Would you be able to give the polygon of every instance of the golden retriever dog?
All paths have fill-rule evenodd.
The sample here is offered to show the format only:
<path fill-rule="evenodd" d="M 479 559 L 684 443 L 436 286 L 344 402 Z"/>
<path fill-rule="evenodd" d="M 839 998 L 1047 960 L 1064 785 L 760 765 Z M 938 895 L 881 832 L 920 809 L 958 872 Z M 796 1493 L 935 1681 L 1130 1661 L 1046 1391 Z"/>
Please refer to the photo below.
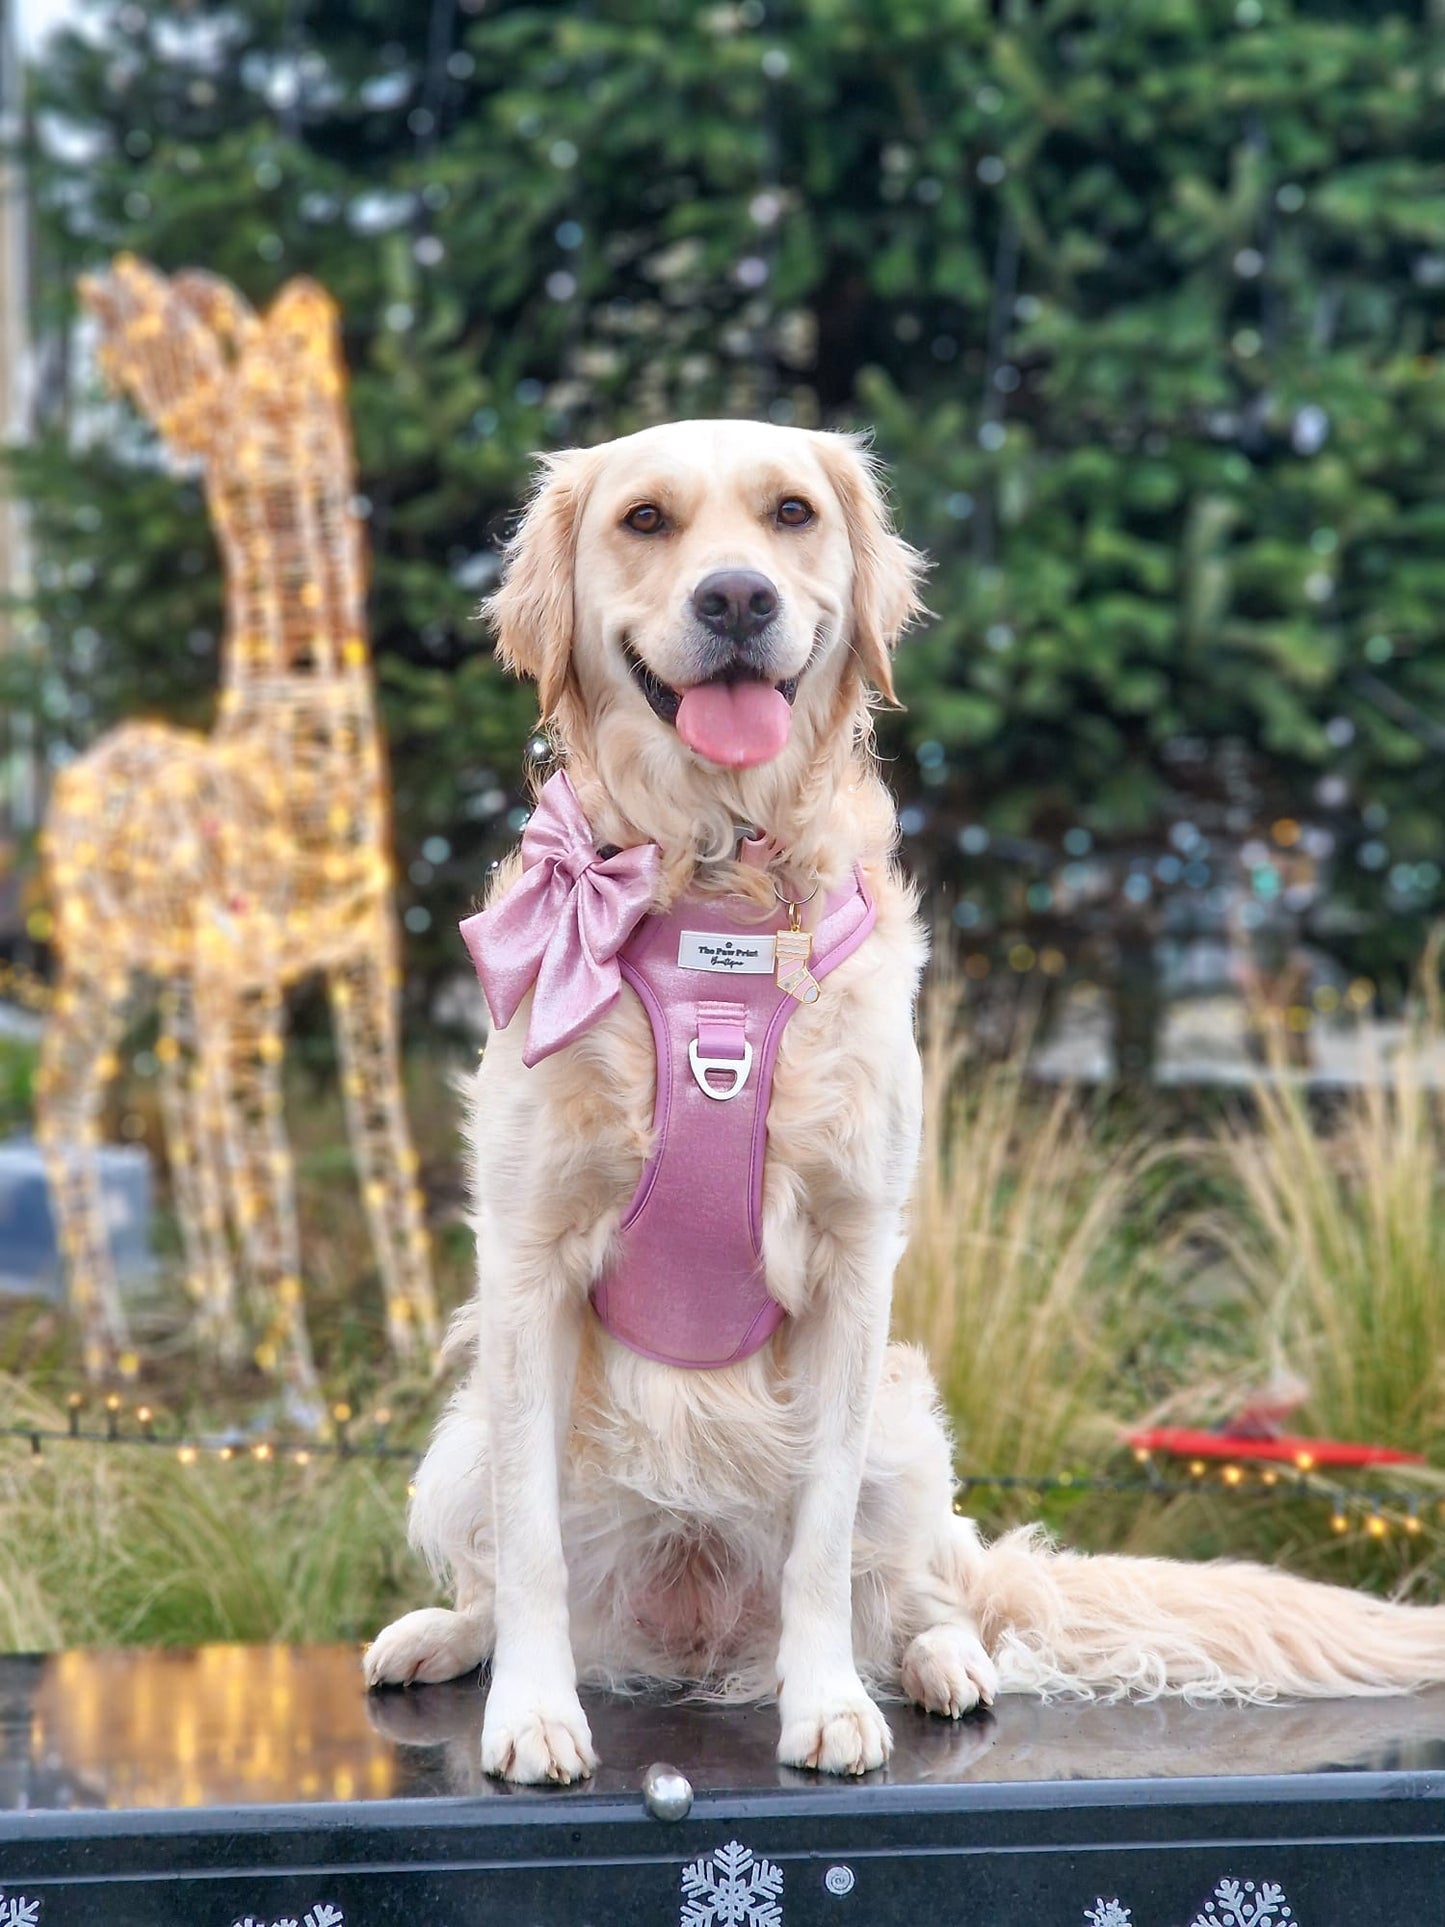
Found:
<path fill-rule="evenodd" d="M 912 1011 L 925 949 L 912 890 L 896 869 L 894 810 L 873 762 L 870 701 L 893 697 L 889 655 L 918 607 L 919 556 L 896 535 L 873 470 L 854 438 L 737 421 L 677 423 L 547 459 L 490 609 L 504 663 L 534 681 L 597 866 L 645 876 L 652 910 L 746 931 L 817 919 L 829 901 L 857 888 L 875 915 L 864 939 L 799 1000 L 777 1046 L 760 1169 L 760 1261 L 777 1328 L 744 1357 L 707 1370 L 663 1361 L 614 1335 L 593 1306 L 655 1144 L 659 1057 L 644 1002 L 627 986 L 562 1044 L 527 1048 L 539 1017 L 529 990 L 487 1043 L 469 1114 L 479 1285 L 450 1342 L 471 1361 L 417 1473 L 411 1536 L 449 1586 L 456 1608 L 412 1611 L 377 1636 L 364 1663 L 372 1687 L 441 1681 L 492 1660 L 480 1762 L 487 1773 L 522 1782 L 575 1782 L 597 1764 L 577 1682 L 685 1681 L 716 1697 L 778 1697 L 781 1763 L 848 1775 L 882 1766 L 892 1741 L 875 1693 L 954 1719 L 1002 1692 L 1245 1700 L 1400 1692 L 1445 1677 L 1445 1609 L 1406 1608 L 1255 1567 L 1072 1556 L 1023 1531 L 989 1546 L 955 1508 L 950 1436 L 923 1357 L 888 1340 L 892 1275 L 905 1243 L 922 1110 Z M 673 1229 L 705 1300 L 714 1234 L 700 1193 L 697 1218 Z M 516 858 L 497 875 L 488 918 L 529 875 Z"/>

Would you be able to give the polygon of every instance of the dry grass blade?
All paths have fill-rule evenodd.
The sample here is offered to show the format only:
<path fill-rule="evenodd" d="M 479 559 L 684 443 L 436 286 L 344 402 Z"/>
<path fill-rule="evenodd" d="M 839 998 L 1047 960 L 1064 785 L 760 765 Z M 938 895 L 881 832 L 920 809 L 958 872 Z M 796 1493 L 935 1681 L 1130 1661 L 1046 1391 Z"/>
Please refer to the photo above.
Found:
<path fill-rule="evenodd" d="M 930 994 L 925 1014 L 925 1153 L 910 1245 L 896 1282 L 895 1331 L 927 1349 L 957 1430 L 963 1469 L 1038 1477 L 1111 1447 L 1116 1436 L 1109 1414 L 1138 1270 L 1124 1233 L 1146 1154 L 1138 1144 L 1108 1147 L 1075 1094 L 1042 1095 L 1024 1079 L 1023 1056 L 963 1074 L 956 994 L 944 978 Z"/>
<path fill-rule="evenodd" d="M 1215 1216 L 1210 1228 L 1256 1296 L 1263 1322 L 1259 1350 L 1287 1363 L 1309 1386 L 1306 1421 L 1329 1435 L 1390 1445 L 1438 1456 L 1445 1433 L 1445 1095 L 1427 1085 L 1421 1070 L 1441 1036 L 1427 1016 L 1372 1084 L 1348 1096 L 1328 1129 L 1297 1082 L 1282 1076 L 1254 1088 L 1255 1120 L 1237 1121 L 1222 1132 L 1217 1148 L 1244 1208 Z"/>
<path fill-rule="evenodd" d="M 25 1441 L 0 1441 L 0 1650 L 48 1650 L 64 1645 L 358 1638 L 369 1635 L 397 1611 L 429 1596 L 428 1583 L 404 1551 L 405 1465 L 331 1461 L 298 1468 L 287 1461 L 179 1464 L 172 1453 L 158 1448 L 51 1444 L 37 1460 Z M 8 1423 L 63 1427 L 65 1415 L 14 1380 L 0 1379 L 0 1406 Z"/>

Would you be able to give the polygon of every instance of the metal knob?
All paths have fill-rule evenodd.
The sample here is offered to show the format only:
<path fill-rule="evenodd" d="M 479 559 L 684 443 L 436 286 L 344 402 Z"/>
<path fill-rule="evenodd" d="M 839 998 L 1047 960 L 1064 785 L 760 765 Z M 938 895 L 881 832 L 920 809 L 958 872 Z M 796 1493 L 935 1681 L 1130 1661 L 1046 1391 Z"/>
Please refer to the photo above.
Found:
<path fill-rule="evenodd" d="M 648 1767 L 642 1778 L 642 1790 L 645 1807 L 652 1816 L 663 1821 L 680 1821 L 688 1815 L 693 1801 L 693 1789 L 687 1778 L 675 1767 L 662 1761 Z"/>

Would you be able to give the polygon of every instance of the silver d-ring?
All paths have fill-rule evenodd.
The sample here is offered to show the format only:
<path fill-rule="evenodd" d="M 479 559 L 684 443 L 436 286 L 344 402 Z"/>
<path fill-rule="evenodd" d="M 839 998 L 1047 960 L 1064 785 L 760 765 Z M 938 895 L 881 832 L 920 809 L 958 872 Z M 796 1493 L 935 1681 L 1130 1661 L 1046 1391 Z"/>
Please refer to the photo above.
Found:
<path fill-rule="evenodd" d="M 689 1062 L 695 1081 L 706 1096 L 718 1101 L 726 1101 L 739 1095 L 747 1083 L 753 1063 L 753 1049 L 751 1043 L 744 1041 L 742 1059 L 705 1057 L 700 1053 L 698 1040 L 694 1038 L 689 1045 Z M 708 1073 L 730 1073 L 734 1081 L 728 1089 L 716 1089 L 708 1081 Z"/>

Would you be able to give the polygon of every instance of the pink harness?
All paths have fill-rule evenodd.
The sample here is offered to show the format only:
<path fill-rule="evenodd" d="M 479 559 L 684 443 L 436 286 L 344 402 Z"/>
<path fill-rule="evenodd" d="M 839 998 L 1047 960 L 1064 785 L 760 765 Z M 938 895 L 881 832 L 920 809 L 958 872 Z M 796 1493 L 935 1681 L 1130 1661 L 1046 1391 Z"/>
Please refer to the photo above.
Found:
<path fill-rule="evenodd" d="M 762 1189 L 772 1078 L 782 1032 L 798 1001 L 775 981 L 774 946 L 786 916 L 748 923 L 730 921 L 725 899 L 685 899 L 665 914 L 649 914 L 659 855 L 651 844 L 601 856 L 565 773 L 545 784 L 522 844 L 523 875 L 499 901 L 460 926 L 496 1024 L 506 1027 L 530 989 L 532 1009 L 523 1056 L 529 1067 L 574 1040 L 616 1001 L 624 978 L 640 999 L 651 1021 L 656 1055 L 655 1145 L 591 1301 L 602 1324 L 618 1341 L 648 1358 L 686 1368 L 717 1369 L 747 1358 L 768 1341 L 786 1314 L 768 1292 L 761 1254 Z M 858 948 L 875 924 L 875 907 L 857 873 L 824 907 L 807 968 L 817 983 Z"/>
<path fill-rule="evenodd" d="M 605 1328 L 630 1349 L 663 1363 L 692 1368 L 719 1368 L 747 1358 L 770 1339 L 785 1315 L 768 1291 L 761 1256 L 762 1187 L 772 1079 L 782 1032 L 799 1003 L 775 982 L 770 953 L 782 916 L 757 924 L 729 923 L 718 900 L 685 899 L 666 914 L 646 917 L 619 953 L 621 974 L 641 1000 L 652 1024 L 657 1066 L 654 1151 L 620 1226 L 612 1261 L 592 1292 L 592 1304 Z M 854 952 L 873 927 L 876 909 L 858 877 L 827 904 L 808 967 L 818 981 Z"/>

